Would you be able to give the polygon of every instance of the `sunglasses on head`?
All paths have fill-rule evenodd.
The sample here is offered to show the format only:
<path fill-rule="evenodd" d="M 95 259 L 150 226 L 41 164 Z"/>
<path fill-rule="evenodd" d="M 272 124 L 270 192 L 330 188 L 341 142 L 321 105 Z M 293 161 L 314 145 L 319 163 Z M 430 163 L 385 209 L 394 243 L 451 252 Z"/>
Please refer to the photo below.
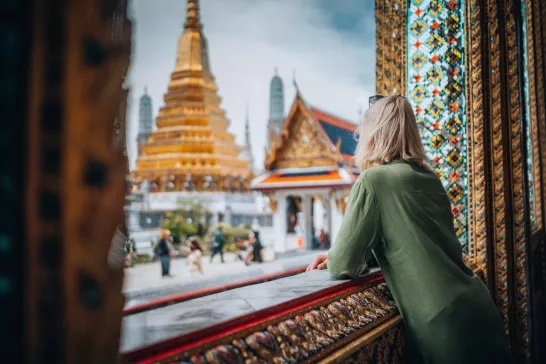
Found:
<path fill-rule="evenodd" d="M 370 107 L 374 104 L 381 99 L 385 97 L 386 96 L 379 95 L 375 95 L 370 97 L 369 98 L 369 107 Z"/>

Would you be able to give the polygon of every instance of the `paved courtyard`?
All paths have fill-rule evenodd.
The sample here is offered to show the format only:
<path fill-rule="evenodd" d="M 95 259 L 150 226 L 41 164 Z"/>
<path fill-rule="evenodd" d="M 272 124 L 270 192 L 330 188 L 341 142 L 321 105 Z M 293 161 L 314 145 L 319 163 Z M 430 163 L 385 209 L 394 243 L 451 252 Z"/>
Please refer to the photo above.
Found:
<path fill-rule="evenodd" d="M 127 306 L 178 293 L 187 292 L 208 288 L 260 276 L 266 274 L 271 274 L 294 268 L 302 267 L 310 263 L 313 258 L 320 251 L 296 251 L 278 255 L 274 261 L 247 266 L 232 253 L 224 254 L 225 263 L 221 264 L 219 255 L 215 257 L 213 263 L 209 262 L 210 257 L 203 257 L 204 276 L 190 275 L 187 266 L 187 260 L 183 258 L 173 259 L 171 263 L 171 273 L 174 277 L 162 277 L 159 261 L 137 265 L 131 268 L 125 268 L 124 292 L 127 297 Z"/>

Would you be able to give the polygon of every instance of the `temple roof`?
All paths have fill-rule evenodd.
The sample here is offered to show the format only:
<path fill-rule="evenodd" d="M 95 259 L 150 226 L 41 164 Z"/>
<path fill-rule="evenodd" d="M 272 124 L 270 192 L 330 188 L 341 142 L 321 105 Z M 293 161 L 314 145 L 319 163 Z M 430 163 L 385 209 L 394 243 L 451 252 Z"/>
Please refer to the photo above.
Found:
<path fill-rule="evenodd" d="M 357 125 L 314 107 L 307 105 L 298 91 L 288 116 L 283 124 L 280 135 L 274 139 L 273 145 L 266 157 L 265 166 L 267 172 L 254 179 L 251 184 L 251 189 L 265 191 L 310 188 L 323 188 L 344 189 L 351 186 L 358 179 L 359 171 L 354 167 L 353 156 L 357 143 L 354 136 Z"/>
<path fill-rule="evenodd" d="M 354 134 L 357 128 L 357 125 L 314 107 L 310 107 L 309 110 L 314 119 L 317 121 L 324 130 L 333 145 L 337 146 L 340 142 L 340 153 L 343 155 L 344 159 L 349 159 L 353 157 L 356 148 L 357 142 Z"/>
<path fill-rule="evenodd" d="M 306 168 L 295 168 L 279 169 L 265 173 L 251 182 L 251 189 L 265 192 L 270 191 L 284 189 L 301 189 L 321 187 L 350 187 L 358 177 L 349 172 L 345 168 L 335 167 L 310 167 Z"/>
<path fill-rule="evenodd" d="M 289 113 L 278 136 L 273 140 L 272 147 L 266 157 L 265 166 L 266 170 L 281 168 L 286 168 L 312 166 L 337 166 L 341 164 L 349 168 L 354 166 L 353 157 L 357 143 L 354 135 L 357 125 L 318 108 L 308 105 L 298 91 Z"/>

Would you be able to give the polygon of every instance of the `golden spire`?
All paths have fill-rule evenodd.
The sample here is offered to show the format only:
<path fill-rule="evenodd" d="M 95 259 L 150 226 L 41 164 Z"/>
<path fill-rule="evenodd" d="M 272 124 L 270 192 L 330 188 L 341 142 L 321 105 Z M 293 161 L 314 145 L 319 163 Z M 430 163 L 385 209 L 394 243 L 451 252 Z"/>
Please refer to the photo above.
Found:
<path fill-rule="evenodd" d="M 184 29 L 194 29 L 198 30 L 201 29 L 200 17 L 199 10 L 199 0 L 187 0 L 187 4 L 186 21 L 184 25 Z"/>
<path fill-rule="evenodd" d="M 199 4 L 199 0 L 187 0 L 186 20 L 184 24 L 184 31 L 179 40 L 175 72 L 182 72 L 186 71 L 195 72 L 205 71 L 206 75 L 210 74 L 207 41 L 202 31 L 203 27 L 200 21 Z"/>
<path fill-rule="evenodd" d="M 165 106 L 160 109 L 156 121 L 157 130 L 153 131 L 146 142 L 141 147 L 142 152 L 137 161 L 137 167 L 133 174 L 137 178 L 148 179 L 169 176 L 174 178 L 177 182 L 176 188 L 181 188 L 181 183 L 188 175 L 197 182 L 214 177 L 221 180 L 230 177 L 248 179 L 252 174 L 249 161 L 239 158 L 242 148 L 236 144 L 234 135 L 228 131 L 229 121 L 220 105 L 221 99 L 217 92 L 217 87 L 210 69 L 207 41 L 200 21 L 198 0 L 187 0 L 187 12 L 183 32 L 178 41 L 177 60 L 164 98 Z M 173 190 L 170 186 L 157 182 L 164 191 Z"/>

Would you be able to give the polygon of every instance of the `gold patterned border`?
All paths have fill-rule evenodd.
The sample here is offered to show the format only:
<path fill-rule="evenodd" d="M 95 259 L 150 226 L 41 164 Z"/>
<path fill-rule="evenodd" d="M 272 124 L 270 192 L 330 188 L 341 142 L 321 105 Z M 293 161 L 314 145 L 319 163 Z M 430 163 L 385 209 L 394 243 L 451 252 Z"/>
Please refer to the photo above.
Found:
<path fill-rule="evenodd" d="M 481 24 L 480 19 L 482 11 L 477 0 L 466 0 L 465 17 L 466 66 L 466 100 L 467 140 L 468 192 L 469 199 L 468 204 L 468 228 L 469 238 L 468 243 L 469 263 L 487 282 L 487 247 L 485 171 L 483 166 L 485 161 L 484 136 L 483 82 L 482 69 L 483 62 L 481 53 L 483 45 L 481 39 Z"/>
<path fill-rule="evenodd" d="M 376 27 L 376 93 L 383 95 L 406 95 L 406 78 L 407 67 L 406 63 L 407 47 L 407 12 L 408 2 L 405 0 L 376 0 L 375 5 Z"/>
<path fill-rule="evenodd" d="M 524 180 L 524 163 L 528 162 L 523 160 L 522 151 L 523 146 L 521 142 L 525 133 L 522 127 L 522 112 L 520 95 L 520 85 L 519 62 L 521 49 L 518 45 L 517 36 L 518 32 L 516 18 L 515 1 L 521 0 L 506 0 L 504 12 L 505 21 L 507 66 L 508 90 L 508 99 L 510 132 L 508 136 L 510 143 L 511 167 L 512 201 L 514 251 L 515 275 L 515 286 L 513 290 L 515 294 L 517 330 L 518 348 L 523 354 L 528 355 L 529 351 L 529 337 L 527 275 L 528 274 L 526 241 L 527 236 L 526 231 L 525 195 L 526 187 Z"/>
<path fill-rule="evenodd" d="M 374 332 L 377 336 L 381 333 L 373 330 L 386 323 L 393 325 L 399 324 L 399 315 L 385 283 L 375 283 L 357 288 L 325 300 L 270 319 L 244 330 L 234 332 L 195 348 L 158 360 L 157 363 L 234 363 L 257 362 L 296 362 L 311 363 L 322 359 L 366 334 Z"/>
<path fill-rule="evenodd" d="M 372 330 L 368 333 L 360 337 L 328 357 L 318 363 L 320 364 L 337 363 L 367 363 L 371 361 L 379 363 L 397 363 L 401 361 L 404 351 L 404 333 L 401 316 L 397 316 Z"/>
<path fill-rule="evenodd" d="M 502 110 L 501 85 L 500 52 L 499 25 L 498 19 L 499 15 L 496 0 L 487 0 L 488 23 L 489 37 L 489 75 L 490 79 L 489 88 L 490 115 L 491 139 L 491 162 L 493 190 L 493 214 L 492 218 L 494 228 L 492 232 L 493 238 L 493 247 L 495 254 L 495 261 L 488 264 L 494 264 L 494 271 L 495 277 L 491 277 L 495 283 L 494 297 L 506 329 L 508 330 L 508 277 L 506 244 L 505 205 L 504 160 Z"/>

